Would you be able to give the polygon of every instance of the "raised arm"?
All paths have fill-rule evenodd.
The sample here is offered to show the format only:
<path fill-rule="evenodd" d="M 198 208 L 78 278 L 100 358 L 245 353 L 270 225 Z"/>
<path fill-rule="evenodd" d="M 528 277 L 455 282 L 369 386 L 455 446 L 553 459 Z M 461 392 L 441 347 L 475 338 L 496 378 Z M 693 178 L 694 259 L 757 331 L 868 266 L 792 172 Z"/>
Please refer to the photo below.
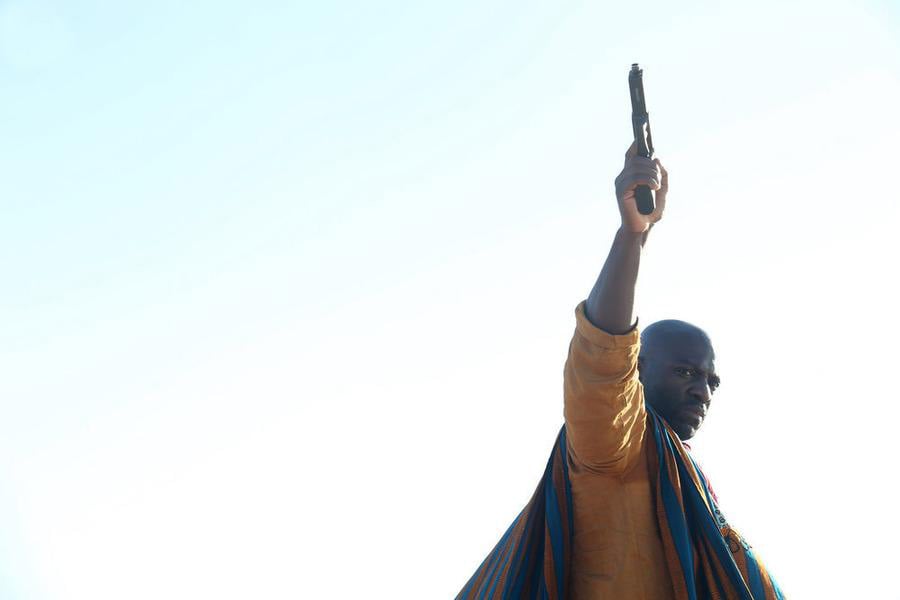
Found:
<path fill-rule="evenodd" d="M 565 413 L 569 444 L 576 461 L 592 471 L 622 474 L 631 466 L 639 451 L 639 443 L 645 431 L 645 410 L 637 370 L 638 334 L 632 324 L 635 290 L 642 248 L 650 229 L 662 216 L 667 190 L 667 175 L 659 162 L 636 156 L 632 147 L 626 155 L 625 166 L 616 180 L 616 193 L 622 220 L 603 268 L 587 300 L 576 308 L 576 326 L 564 372 Z M 655 211 L 650 215 L 642 215 L 637 211 L 633 190 L 640 184 L 648 185 L 657 192 Z"/>
<path fill-rule="evenodd" d="M 637 156 L 633 145 L 627 152 L 624 168 L 615 181 L 617 199 L 622 220 L 621 225 L 615 236 L 612 247 L 598 278 L 587 299 L 585 308 L 587 316 L 593 324 L 611 334 L 623 334 L 632 328 L 635 290 L 641 255 L 641 250 L 654 223 L 660 220 L 664 209 L 667 190 L 667 173 L 659 161 Z M 641 184 L 648 185 L 656 191 L 656 209 L 651 215 L 643 215 L 638 212 L 635 201 L 635 188 Z"/>

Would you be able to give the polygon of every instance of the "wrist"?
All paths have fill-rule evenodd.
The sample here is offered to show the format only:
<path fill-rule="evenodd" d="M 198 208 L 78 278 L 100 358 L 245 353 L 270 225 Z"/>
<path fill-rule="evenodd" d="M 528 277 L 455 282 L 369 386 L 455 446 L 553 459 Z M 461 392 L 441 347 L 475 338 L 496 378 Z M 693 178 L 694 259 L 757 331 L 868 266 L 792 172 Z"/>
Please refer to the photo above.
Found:
<path fill-rule="evenodd" d="M 649 230 L 638 232 L 629 229 L 626 225 L 622 225 L 617 232 L 616 236 L 626 243 L 642 246 L 646 240 Z"/>

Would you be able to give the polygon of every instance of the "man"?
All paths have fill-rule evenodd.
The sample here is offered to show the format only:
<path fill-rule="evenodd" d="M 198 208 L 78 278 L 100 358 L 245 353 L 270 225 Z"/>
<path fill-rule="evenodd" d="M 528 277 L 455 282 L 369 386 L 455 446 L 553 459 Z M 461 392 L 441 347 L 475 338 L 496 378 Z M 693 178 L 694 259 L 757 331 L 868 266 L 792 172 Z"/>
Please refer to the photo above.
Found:
<path fill-rule="evenodd" d="M 564 425 L 536 494 L 460 593 L 457 598 L 508 598 L 693 600 L 706 598 L 775 599 L 784 597 L 745 541 L 727 524 L 702 473 L 693 462 L 682 442 L 692 437 L 702 423 L 719 380 L 715 372 L 713 345 L 700 328 L 680 321 L 662 321 L 647 327 L 640 339 L 633 317 L 634 296 L 642 249 L 654 224 L 663 218 L 669 179 L 660 161 L 637 156 L 632 145 L 615 187 L 622 222 L 598 279 L 588 297 L 576 310 L 576 326 L 564 372 Z M 634 188 L 645 184 L 656 192 L 656 209 L 648 216 L 637 211 Z"/>

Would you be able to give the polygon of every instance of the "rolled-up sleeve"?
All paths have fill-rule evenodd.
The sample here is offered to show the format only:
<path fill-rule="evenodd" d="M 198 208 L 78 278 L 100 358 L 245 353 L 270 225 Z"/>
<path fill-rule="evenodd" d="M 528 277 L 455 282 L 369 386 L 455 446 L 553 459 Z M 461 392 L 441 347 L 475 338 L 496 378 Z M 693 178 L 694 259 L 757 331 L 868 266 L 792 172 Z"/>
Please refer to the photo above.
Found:
<path fill-rule="evenodd" d="M 596 327 L 586 318 L 583 301 L 576 309 L 576 328 L 570 346 L 564 372 L 564 412 L 570 449 L 574 459 L 592 471 L 621 475 L 626 473 L 638 458 L 646 427 L 646 414 L 642 386 L 638 379 L 638 359 L 640 340 L 637 328 L 623 335 L 612 335 Z"/>

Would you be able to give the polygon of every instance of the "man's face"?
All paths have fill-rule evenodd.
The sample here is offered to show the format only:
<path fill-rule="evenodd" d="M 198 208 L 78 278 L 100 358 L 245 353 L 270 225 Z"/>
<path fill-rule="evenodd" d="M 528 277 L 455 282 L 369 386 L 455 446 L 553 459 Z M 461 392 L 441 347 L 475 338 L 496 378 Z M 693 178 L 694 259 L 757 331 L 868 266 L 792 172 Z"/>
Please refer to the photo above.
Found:
<path fill-rule="evenodd" d="M 688 440 L 694 436 L 706 416 L 712 393 L 720 383 L 714 367 L 715 354 L 706 336 L 690 333 L 666 335 L 661 339 L 655 339 L 652 347 L 643 352 L 640 365 L 640 378 L 644 387 L 646 401 L 664 418 L 682 440 Z"/>

